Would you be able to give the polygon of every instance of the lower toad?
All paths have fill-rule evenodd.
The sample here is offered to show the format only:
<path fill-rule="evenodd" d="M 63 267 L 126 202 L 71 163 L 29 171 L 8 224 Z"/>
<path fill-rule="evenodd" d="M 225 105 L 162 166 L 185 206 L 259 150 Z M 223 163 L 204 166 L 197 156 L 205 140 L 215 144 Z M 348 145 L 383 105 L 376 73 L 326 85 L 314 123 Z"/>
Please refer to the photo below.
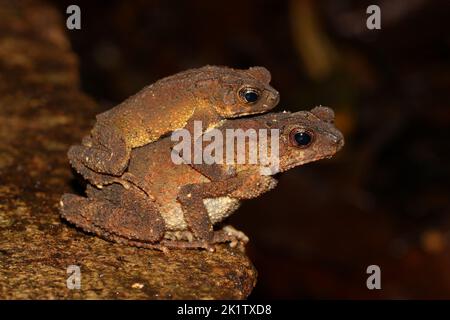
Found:
<path fill-rule="evenodd" d="M 115 183 L 99 189 L 91 185 L 86 188 L 87 197 L 70 194 L 62 195 L 60 212 L 65 219 L 87 231 L 98 235 L 109 240 L 134 246 L 165 250 L 169 248 L 202 248 L 213 250 L 216 243 L 229 242 L 233 245 L 248 242 L 246 235 L 230 226 L 218 228 L 223 220 L 236 210 L 242 200 L 255 198 L 275 187 L 277 182 L 273 175 L 304 164 L 333 156 L 344 144 L 343 136 L 333 125 L 334 114 L 331 109 L 324 107 L 317 107 L 309 111 L 304 111 L 293 113 L 284 112 L 233 120 L 225 120 L 218 129 L 225 134 L 230 129 L 254 129 L 257 133 L 264 129 L 270 135 L 274 128 L 279 133 L 277 170 L 270 172 L 262 170 L 267 164 L 260 161 L 253 163 L 224 163 L 206 164 L 174 163 L 172 151 L 175 143 L 170 136 L 133 150 L 128 169 L 124 175 L 131 174 L 138 180 L 127 188 L 122 185 Z M 247 148 L 250 141 L 246 140 Z"/>

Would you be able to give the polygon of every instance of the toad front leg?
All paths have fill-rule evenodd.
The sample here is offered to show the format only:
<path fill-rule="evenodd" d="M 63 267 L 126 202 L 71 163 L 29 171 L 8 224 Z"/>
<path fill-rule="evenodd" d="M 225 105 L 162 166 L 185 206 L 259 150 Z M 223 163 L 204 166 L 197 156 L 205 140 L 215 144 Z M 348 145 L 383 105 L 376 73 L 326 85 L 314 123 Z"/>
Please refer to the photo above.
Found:
<path fill-rule="evenodd" d="M 276 180 L 269 176 L 251 175 L 242 174 L 226 180 L 214 181 L 207 183 L 191 184 L 181 187 L 177 198 L 182 207 L 185 219 L 189 228 L 193 233 L 195 237 L 209 243 L 238 240 L 246 239 L 236 233 L 228 232 L 225 230 L 221 230 L 214 232 L 207 209 L 204 204 L 204 199 L 228 196 L 237 199 L 248 199 L 256 197 L 262 193 L 267 191 L 275 186 Z"/>

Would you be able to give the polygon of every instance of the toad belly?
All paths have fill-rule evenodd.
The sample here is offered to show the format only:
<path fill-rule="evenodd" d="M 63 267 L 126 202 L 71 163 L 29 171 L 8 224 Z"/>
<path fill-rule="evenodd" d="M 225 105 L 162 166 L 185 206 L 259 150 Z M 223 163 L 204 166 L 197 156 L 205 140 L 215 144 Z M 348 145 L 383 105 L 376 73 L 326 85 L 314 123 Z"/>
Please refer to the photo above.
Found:
<path fill-rule="evenodd" d="M 203 199 L 203 202 L 207 210 L 210 220 L 213 225 L 220 222 L 234 212 L 239 206 L 241 202 L 237 199 L 226 197 L 220 197 L 216 198 Z M 184 218 L 183 212 L 180 205 L 178 203 L 174 203 L 159 208 L 166 225 L 166 229 L 169 231 L 181 231 L 189 229 Z"/>

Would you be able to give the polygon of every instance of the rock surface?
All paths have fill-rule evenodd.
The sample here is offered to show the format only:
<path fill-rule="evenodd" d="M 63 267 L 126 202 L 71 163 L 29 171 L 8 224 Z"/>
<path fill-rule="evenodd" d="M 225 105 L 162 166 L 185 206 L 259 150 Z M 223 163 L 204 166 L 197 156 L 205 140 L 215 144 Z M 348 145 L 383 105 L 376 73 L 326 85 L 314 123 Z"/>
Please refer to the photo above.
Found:
<path fill-rule="evenodd" d="M 65 154 L 69 146 L 80 139 L 86 133 L 99 109 L 95 102 L 81 92 L 79 88 L 78 63 L 65 35 L 62 14 L 42 2 L 28 1 L 0 0 L 0 299 L 82 299 L 89 298 L 112 299 L 240 299 L 248 297 L 256 282 L 256 271 L 246 255 L 236 249 L 221 245 L 215 253 L 195 250 L 179 250 L 168 253 L 130 247 L 108 242 L 78 230 L 62 221 L 57 211 L 59 199 L 62 193 L 72 191 L 77 186 Z M 68 290 L 67 285 L 67 269 L 69 265 L 78 265 L 81 271 L 81 289 Z"/>

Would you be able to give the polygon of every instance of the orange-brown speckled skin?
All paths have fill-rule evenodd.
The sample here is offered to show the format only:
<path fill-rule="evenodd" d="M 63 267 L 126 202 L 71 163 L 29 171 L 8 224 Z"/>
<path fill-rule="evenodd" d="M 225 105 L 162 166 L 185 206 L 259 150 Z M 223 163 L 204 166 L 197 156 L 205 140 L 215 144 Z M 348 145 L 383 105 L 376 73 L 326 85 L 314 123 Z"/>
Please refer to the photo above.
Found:
<path fill-rule="evenodd" d="M 279 93 L 269 85 L 270 79 L 270 72 L 262 67 L 253 67 L 246 70 L 233 69 L 225 67 L 206 66 L 201 68 L 188 70 L 160 80 L 151 85 L 146 87 L 117 106 L 97 116 L 97 121 L 90 134 L 84 138 L 81 145 L 72 146 L 68 153 L 69 160 L 76 171 L 91 183 L 98 186 L 122 181 L 118 177 L 126 170 L 132 149 L 148 144 L 177 129 L 187 127 L 194 120 L 202 120 L 204 128 L 217 126 L 224 119 L 267 112 L 276 106 L 279 100 Z M 249 103 L 243 100 L 240 94 L 240 90 L 247 87 L 257 89 L 259 93 L 259 99 L 254 103 Z"/>
<path fill-rule="evenodd" d="M 127 189 L 117 183 L 98 189 L 89 185 L 86 198 L 67 194 L 63 196 L 61 211 L 64 218 L 84 229 L 108 239 L 136 246 L 161 249 L 170 248 L 211 248 L 213 243 L 236 240 L 236 236 L 221 230 L 214 231 L 212 222 L 203 200 L 224 197 L 240 200 L 254 198 L 276 186 L 276 180 L 271 176 L 261 174 L 261 164 L 232 164 L 233 168 L 223 168 L 231 173 L 228 177 L 216 176 L 202 172 L 209 165 L 199 166 L 184 164 L 177 165 L 171 159 L 171 151 L 174 143 L 168 136 L 158 141 L 133 150 L 127 174 L 132 174 L 136 179 L 136 184 Z M 280 129 L 279 150 L 280 159 L 279 168 L 281 172 L 300 165 L 334 155 L 344 144 L 343 136 L 333 125 L 334 114 L 330 108 L 317 107 L 309 112 L 305 111 L 294 113 L 279 113 L 225 121 L 217 128 L 225 134 L 225 129 Z M 169 240 L 165 237 L 169 231 L 169 220 L 173 218 L 170 209 L 181 206 L 184 224 L 180 224 L 179 231 L 192 234 L 193 241 Z M 290 137 L 291 132 L 300 128 L 313 134 L 313 141 L 307 148 L 301 148 L 294 143 Z"/>

